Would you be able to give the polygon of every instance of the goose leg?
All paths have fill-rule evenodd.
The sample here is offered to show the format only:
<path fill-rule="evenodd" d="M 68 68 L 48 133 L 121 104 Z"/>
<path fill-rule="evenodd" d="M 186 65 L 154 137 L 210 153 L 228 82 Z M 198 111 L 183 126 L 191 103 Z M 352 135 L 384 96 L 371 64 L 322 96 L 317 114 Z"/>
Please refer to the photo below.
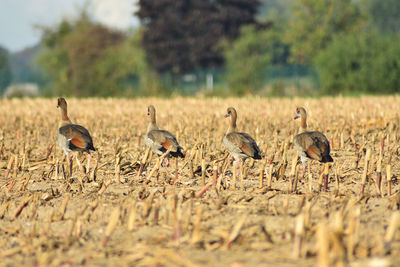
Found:
<path fill-rule="evenodd" d="M 164 167 L 164 159 L 161 155 L 161 159 L 160 166 L 163 167 Z"/>
<path fill-rule="evenodd" d="M 243 184 L 244 175 L 243 168 L 244 162 L 241 158 L 239 161 L 240 173 L 240 187 L 242 191 L 244 187 Z"/>
<path fill-rule="evenodd" d="M 233 164 L 233 178 L 232 185 L 233 189 L 236 189 L 236 183 L 237 179 L 236 178 L 237 166 L 238 162 L 236 160 Z"/>
<path fill-rule="evenodd" d="M 178 158 L 175 158 L 175 181 L 179 180 L 178 179 Z"/>
<path fill-rule="evenodd" d="M 303 157 L 301 157 L 302 169 L 302 176 L 301 180 L 303 180 L 305 176 L 307 163 L 308 162 L 307 158 Z"/>
<path fill-rule="evenodd" d="M 156 181 L 158 184 L 159 180 L 159 169 L 157 169 L 156 172 Z"/>
<path fill-rule="evenodd" d="M 68 176 L 69 178 L 69 171 L 70 161 L 69 156 L 67 153 L 65 157 L 66 165 L 66 172 L 68 170 L 67 178 Z"/>
<path fill-rule="evenodd" d="M 163 173 L 167 172 L 166 167 L 164 162 L 165 158 L 161 157 L 161 161 L 159 163 L 159 167 L 157 169 L 157 175 L 159 175 L 159 171 L 161 174 L 161 172 Z"/>
<path fill-rule="evenodd" d="M 68 154 L 67 156 L 67 165 L 69 168 L 69 177 L 73 176 L 72 175 L 73 163 L 73 155 L 69 156 Z"/>
<path fill-rule="evenodd" d="M 91 156 L 90 152 L 88 152 L 87 157 L 87 164 L 86 173 L 90 173 L 91 163 Z"/>
<path fill-rule="evenodd" d="M 302 179 L 300 180 L 304 180 L 305 175 L 306 171 L 306 166 L 307 165 L 303 164 L 302 169 Z"/>
<path fill-rule="evenodd" d="M 310 177 L 311 171 L 311 161 L 309 161 L 304 164 L 303 165 L 303 175 L 302 173 L 303 179 L 304 179 L 306 171 L 308 170 L 308 177 L 309 177 Z M 310 179 L 310 178 L 307 178 L 309 179 Z"/>
<path fill-rule="evenodd" d="M 168 168 L 169 166 L 169 156 L 168 156 L 164 158 L 162 158 L 162 162 L 160 162 L 160 166 Z M 166 163 L 164 163 L 164 160 L 166 160 Z"/>
<path fill-rule="evenodd" d="M 162 168 L 162 172 L 167 173 L 169 173 L 170 167 L 169 169 L 170 164 L 169 159 L 170 158 L 169 155 L 162 154 L 164 155 L 161 158 L 160 167 L 159 165 L 159 169 L 160 173 Z"/>
<path fill-rule="evenodd" d="M 168 168 L 170 164 L 169 160 L 169 156 L 167 156 L 166 159 L 166 167 Z"/>

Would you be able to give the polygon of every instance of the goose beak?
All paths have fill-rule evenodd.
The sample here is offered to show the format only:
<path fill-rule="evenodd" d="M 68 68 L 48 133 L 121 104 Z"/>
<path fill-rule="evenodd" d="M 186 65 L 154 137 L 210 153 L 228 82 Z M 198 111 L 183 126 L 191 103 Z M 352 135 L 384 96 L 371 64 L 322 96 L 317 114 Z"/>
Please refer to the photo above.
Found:
<path fill-rule="evenodd" d="M 294 119 L 298 119 L 300 116 L 297 112 L 294 117 Z"/>
<path fill-rule="evenodd" d="M 226 118 L 230 116 L 227 112 L 224 116 L 224 118 Z"/>

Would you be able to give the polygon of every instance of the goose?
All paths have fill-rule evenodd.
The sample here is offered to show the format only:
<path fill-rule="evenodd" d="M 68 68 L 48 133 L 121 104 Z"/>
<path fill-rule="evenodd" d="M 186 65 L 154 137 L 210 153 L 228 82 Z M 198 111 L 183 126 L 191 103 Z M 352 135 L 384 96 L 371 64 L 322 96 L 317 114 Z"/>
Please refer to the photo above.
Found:
<path fill-rule="evenodd" d="M 177 157 L 184 158 L 184 154 L 182 152 L 182 148 L 179 144 L 175 136 L 169 132 L 165 130 L 160 130 L 156 122 L 156 111 L 154 106 L 150 105 L 148 108 L 148 115 L 150 118 L 150 120 L 144 140 L 146 145 L 151 148 L 153 152 L 160 156 L 169 150 L 170 150 L 170 154 L 166 157 L 168 158 L 170 155 L 177 158 Z"/>
<path fill-rule="evenodd" d="M 96 151 L 93 145 L 92 139 L 87 129 L 80 125 L 74 124 L 71 121 L 68 116 L 67 109 L 67 101 L 63 98 L 58 98 L 57 108 L 60 108 L 61 112 L 61 126 L 58 130 L 58 143 L 65 153 L 68 158 L 70 152 L 75 151 L 80 151 L 87 152 L 89 157 L 91 156 L 90 151 Z"/>
<path fill-rule="evenodd" d="M 322 163 L 333 162 L 333 159 L 330 155 L 330 145 L 328 140 L 324 134 L 320 132 L 316 131 L 307 131 L 307 115 L 306 110 L 302 107 L 296 107 L 296 113 L 294 119 L 301 118 L 301 126 L 299 132 L 301 132 L 294 137 L 294 145 L 295 149 L 299 152 L 300 158 L 303 165 L 303 176 L 305 172 L 305 165 L 309 159 L 316 160 Z"/>
<path fill-rule="evenodd" d="M 224 117 L 231 117 L 231 120 L 229 126 L 225 135 L 223 138 L 223 143 L 226 148 L 230 154 L 234 157 L 235 161 L 240 167 L 240 174 L 243 170 L 243 165 L 244 161 L 248 158 L 252 158 L 257 160 L 261 159 L 261 154 L 260 150 L 255 141 L 249 134 L 237 131 L 236 128 L 237 113 L 234 107 L 229 107 Z"/>

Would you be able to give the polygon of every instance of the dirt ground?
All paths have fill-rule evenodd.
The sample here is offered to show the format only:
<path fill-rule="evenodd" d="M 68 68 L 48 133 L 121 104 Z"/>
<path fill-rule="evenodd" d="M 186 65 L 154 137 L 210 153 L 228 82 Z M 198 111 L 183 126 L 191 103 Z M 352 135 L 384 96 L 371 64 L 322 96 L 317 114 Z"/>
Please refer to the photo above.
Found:
<path fill-rule="evenodd" d="M 96 150 L 88 162 L 85 154 L 74 154 L 71 175 L 63 153 L 55 142 L 60 116 L 56 99 L 0 99 L 0 266 L 86 265 L 107 266 L 117 265 L 152 266 L 331 266 L 400 266 L 400 214 L 399 155 L 400 98 L 396 96 L 380 97 L 302 99 L 229 98 L 119 99 L 67 99 L 70 120 L 86 127 L 91 133 Z M 307 108 L 309 129 L 322 131 L 331 142 L 331 155 L 335 162 L 327 167 L 318 162 L 311 162 L 311 171 L 303 177 L 292 145 L 300 123 L 292 119 L 297 105 Z M 263 160 L 247 160 L 242 180 L 237 170 L 237 181 L 233 180 L 233 166 L 221 142 L 230 121 L 223 116 L 230 105 L 238 111 L 238 129 L 253 136 L 262 151 Z M 148 125 L 147 107 L 150 103 L 156 107 L 158 126 L 175 134 L 185 153 L 185 158 L 178 160 L 177 177 L 174 158 L 155 171 L 158 157 L 152 153 L 146 154 L 146 147 L 142 139 Z M 324 168 L 328 168 L 328 185 L 324 186 Z M 139 176 L 140 163 L 145 167 Z M 366 163 L 367 150 L 371 157 Z M 383 180 L 379 186 L 379 172 Z"/>

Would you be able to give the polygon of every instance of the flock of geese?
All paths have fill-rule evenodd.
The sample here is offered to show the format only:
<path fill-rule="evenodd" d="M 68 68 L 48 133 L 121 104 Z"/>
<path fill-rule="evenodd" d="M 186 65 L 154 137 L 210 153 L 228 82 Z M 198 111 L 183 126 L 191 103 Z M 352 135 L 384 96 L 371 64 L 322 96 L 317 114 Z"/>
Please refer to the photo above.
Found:
<path fill-rule="evenodd" d="M 303 176 L 306 169 L 306 164 L 309 159 L 316 160 L 323 163 L 328 162 L 333 162 L 330 152 L 330 145 L 328 140 L 325 135 L 317 131 L 307 131 L 307 115 L 306 110 L 302 107 L 297 107 L 294 119 L 300 118 L 301 122 L 300 133 L 295 136 L 294 141 L 294 147 L 298 151 L 303 167 Z M 225 117 L 231 117 L 229 126 L 223 139 L 223 143 L 227 150 L 233 157 L 240 168 L 240 173 L 243 173 L 243 164 L 247 158 L 252 158 L 258 160 L 262 158 L 260 150 L 255 141 L 249 134 L 237 131 L 236 121 L 238 116 L 234 107 L 228 107 Z M 81 125 L 73 124 L 68 117 L 67 106 L 67 101 L 63 98 L 58 98 L 58 102 L 57 106 L 61 111 L 61 126 L 58 131 L 58 143 L 65 153 L 68 159 L 70 151 L 80 151 L 87 152 L 90 158 L 90 151 L 95 151 L 92 139 L 88 130 Z M 183 149 L 179 144 L 175 136 L 171 133 L 165 130 L 160 130 L 156 122 L 156 108 L 151 104 L 148 108 L 148 114 L 150 120 L 144 140 L 146 145 L 155 153 L 161 157 L 165 152 L 174 157 L 184 157 Z"/>

